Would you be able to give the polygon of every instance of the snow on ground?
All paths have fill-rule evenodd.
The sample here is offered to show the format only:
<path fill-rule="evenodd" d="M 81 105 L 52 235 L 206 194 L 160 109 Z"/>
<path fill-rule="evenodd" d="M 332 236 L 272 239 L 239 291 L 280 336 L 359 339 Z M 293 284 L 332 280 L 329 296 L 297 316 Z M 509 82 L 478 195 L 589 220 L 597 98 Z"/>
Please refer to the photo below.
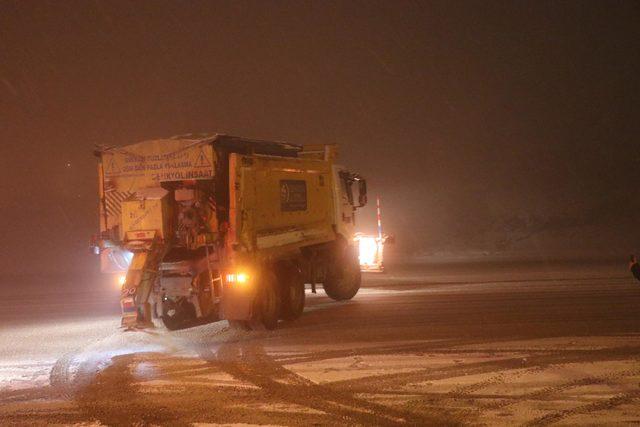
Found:
<path fill-rule="evenodd" d="M 49 308 L 58 316 L 14 320 L 0 330 L 0 424 L 120 425 L 125 424 L 260 425 L 389 425 L 412 424 L 530 425 L 604 423 L 640 423 L 640 290 L 617 265 L 545 264 L 517 268 L 517 264 L 486 266 L 408 268 L 385 275 L 365 275 L 365 287 L 353 301 L 334 303 L 321 293 L 308 295 L 308 307 L 299 321 L 281 324 L 277 331 L 245 332 L 229 330 L 226 321 L 171 333 L 160 328 L 135 332 L 120 331 L 118 314 L 91 316 L 80 310 L 75 317 L 63 318 L 56 303 Z"/>

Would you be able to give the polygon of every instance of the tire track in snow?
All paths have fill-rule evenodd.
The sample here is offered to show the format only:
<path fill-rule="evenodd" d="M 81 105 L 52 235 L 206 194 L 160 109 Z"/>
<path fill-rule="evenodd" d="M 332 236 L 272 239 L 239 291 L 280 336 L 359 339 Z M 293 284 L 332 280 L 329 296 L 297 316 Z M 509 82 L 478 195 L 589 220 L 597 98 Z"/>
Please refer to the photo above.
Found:
<path fill-rule="evenodd" d="M 617 395 L 613 397 L 595 402 L 575 408 L 558 411 L 546 415 L 533 420 L 524 425 L 531 427 L 543 426 L 553 424 L 561 421 L 572 416 L 589 414 L 600 411 L 611 409 L 621 405 L 630 403 L 640 398 L 640 390 L 635 390 L 633 391 Z"/>
<path fill-rule="evenodd" d="M 241 381 L 253 384 L 278 399 L 286 402 L 331 414 L 335 422 L 344 423 L 362 423 L 366 425 L 420 425 L 446 422 L 442 418 L 435 416 L 431 418 L 354 397 L 353 393 L 332 388 L 317 384 L 287 369 L 266 354 L 261 345 L 241 342 L 221 347 L 216 354 L 205 348 L 201 349 L 201 357 Z"/>
<path fill-rule="evenodd" d="M 585 386 L 610 383 L 612 381 L 630 376 L 640 375 L 640 369 L 632 369 L 596 376 L 590 376 L 553 386 L 545 387 L 544 389 L 520 395 L 515 395 L 512 399 L 485 405 L 481 407 L 488 409 L 500 409 L 527 400 L 543 400 L 554 394 L 574 388 Z"/>
<path fill-rule="evenodd" d="M 534 355 L 525 358 L 518 357 L 482 362 L 478 362 L 434 369 L 426 369 L 415 372 L 385 374 L 349 380 L 339 381 L 332 383 L 331 387 L 346 387 L 354 391 L 365 392 L 372 387 L 381 388 L 401 387 L 413 383 L 417 383 L 425 381 L 447 379 L 462 376 L 504 371 L 521 368 L 545 368 L 551 365 L 566 363 L 587 361 L 591 362 L 634 358 L 640 351 L 640 347 L 620 347 L 595 350 L 588 350 L 556 351 L 550 354 Z M 495 353 L 501 353 L 496 349 Z M 438 354 L 435 350 L 432 354 Z"/>

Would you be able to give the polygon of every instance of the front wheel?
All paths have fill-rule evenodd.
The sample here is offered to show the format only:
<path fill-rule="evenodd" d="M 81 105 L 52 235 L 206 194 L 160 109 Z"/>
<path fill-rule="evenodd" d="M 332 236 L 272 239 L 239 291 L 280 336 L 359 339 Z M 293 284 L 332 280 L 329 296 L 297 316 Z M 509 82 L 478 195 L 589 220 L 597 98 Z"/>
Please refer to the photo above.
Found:
<path fill-rule="evenodd" d="M 356 251 L 352 248 L 346 248 L 343 253 L 343 256 L 333 260 L 327 268 L 327 272 L 323 286 L 326 294 L 331 298 L 335 300 L 348 300 L 354 297 L 359 290 L 361 283 L 361 274 L 360 267 Z"/>

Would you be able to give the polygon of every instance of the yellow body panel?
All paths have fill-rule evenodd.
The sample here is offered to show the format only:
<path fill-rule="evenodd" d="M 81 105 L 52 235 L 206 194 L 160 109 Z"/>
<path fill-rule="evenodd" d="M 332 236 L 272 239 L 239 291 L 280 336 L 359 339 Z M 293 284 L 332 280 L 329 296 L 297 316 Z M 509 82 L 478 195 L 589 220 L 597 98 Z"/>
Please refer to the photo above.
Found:
<path fill-rule="evenodd" d="M 143 191 L 137 194 L 136 197 L 122 202 L 122 217 L 120 233 L 120 239 L 123 241 L 127 232 L 142 231 L 156 231 L 158 236 L 163 239 L 170 235 L 172 228 L 172 212 L 169 199 L 169 195 L 167 191 L 162 189 L 156 189 L 149 191 L 156 194 L 147 194 Z"/>
<path fill-rule="evenodd" d="M 113 149 L 103 152 L 102 157 L 105 181 L 109 181 L 109 187 L 122 192 L 133 192 L 140 189 L 159 186 L 161 182 L 187 180 L 210 179 L 214 176 L 215 155 L 209 141 L 177 139 L 158 140 L 146 141 L 121 148 Z"/>
<path fill-rule="evenodd" d="M 334 240 L 335 236 L 333 229 L 334 219 L 333 186 L 333 177 L 330 162 L 320 160 L 263 156 L 250 156 L 234 155 L 236 189 L 234 210 L 236 238 L 244 250 L 270 253 L 279 248 L 297 247 Z"/>

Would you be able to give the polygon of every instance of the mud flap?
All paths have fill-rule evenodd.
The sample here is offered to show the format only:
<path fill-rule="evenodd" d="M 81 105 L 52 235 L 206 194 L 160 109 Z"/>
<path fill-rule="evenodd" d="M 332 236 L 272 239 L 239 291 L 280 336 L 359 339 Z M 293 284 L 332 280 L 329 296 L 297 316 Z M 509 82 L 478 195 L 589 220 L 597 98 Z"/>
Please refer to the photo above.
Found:
<path fill-rule="evenodd" d="M 220 318 L 227 320 L 249 320 L 252 318 L 254 302 L 256 294 L 254 286 L 248 287 L 235 284 L 235 285 L 224 283 L 220 307 Z"/>
<path fill-rule="evenodd" d="M 131 328 L 135 327 L 137 320 L 137 308 L 133 297 L 123 297 L 120 301 L 122 312 L 121 326 L 127 328 Z"/>
<path fill-rule="evenodd" d="M 151 304 L 147 302 L 137 305 L 133 298 L 123 298 L 121 302 L 122 313 L 121 326 L 126 329 L 139 329 L 153 327 Z"/>

